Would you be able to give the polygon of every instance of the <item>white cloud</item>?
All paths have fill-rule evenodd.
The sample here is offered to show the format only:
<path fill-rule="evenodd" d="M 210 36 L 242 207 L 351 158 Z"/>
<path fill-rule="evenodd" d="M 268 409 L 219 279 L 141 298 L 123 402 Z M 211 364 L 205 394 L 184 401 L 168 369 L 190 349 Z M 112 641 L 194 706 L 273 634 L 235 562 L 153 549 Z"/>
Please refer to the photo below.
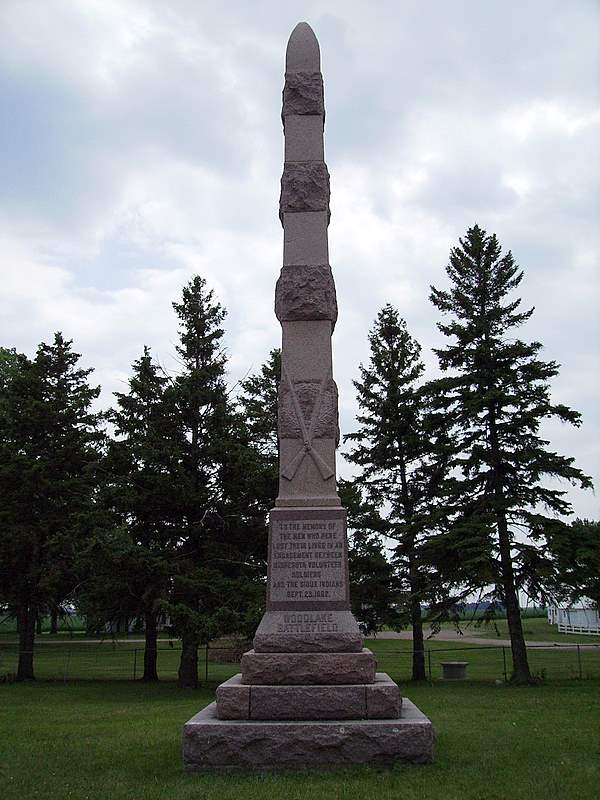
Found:
<path fill-rule="evenodd" d="M 121 386 L 145 342 L 167 366 L 171 365 L 177 326 L 170 306 L 191 274 L 202 274 L 228 309 L 227 340 L 233 381 L 259 365 L 280 337 L 273 311 L 273 292 L 281 261 L 281 230 L 276 216 L 282 148 L 279 108 L 286 37 L 300 17 L 312 22 L 321 41 L 327 105 L 326 152 L 332 179 L 331 261 L 336 277 L 341 314 L 333 341 L 343 427 L 351 428 L 355 404 L 351 379 L 368 356 L 366 334 L 378 309 L 387 301 L 396 305 L 423 346 L 428 368 L 436 368 L 430 347 L 441 343 L 428 297 L 430 284 L 444 285 L 448 250 L 474 221 L 496 232 L 526 271 L 521 294 L 538 309 L 523 336 L 544 341 L 546 356 L 563 363 L 555 397 L 585 411 L 584 429 L 551 428 L 551 440 L 600 480 L 600 455 L 589 443 L 600 439 L 596 376 L 598 372 L 598 179 L 600 170 L 597 7 L 542 0 L 517 7 L 464 0 L 434 4 L 382 2 L 372 6 L 339 0 L 329 3 L 231 2 L 221 7 L 184 0 L 161 3 L 125 0 L 49 0 L 43 3 L 21 1 L 0 4 L 0 77 L 5 123 L 0 130 L 0 210 L 3 222 L 2 268 L 3 343 L 30 352 L 58 328 L 71 338 L 104 387 L 103 403 Z M 579 514 L 599 516 L 596 497 L 572 494 Z"/>

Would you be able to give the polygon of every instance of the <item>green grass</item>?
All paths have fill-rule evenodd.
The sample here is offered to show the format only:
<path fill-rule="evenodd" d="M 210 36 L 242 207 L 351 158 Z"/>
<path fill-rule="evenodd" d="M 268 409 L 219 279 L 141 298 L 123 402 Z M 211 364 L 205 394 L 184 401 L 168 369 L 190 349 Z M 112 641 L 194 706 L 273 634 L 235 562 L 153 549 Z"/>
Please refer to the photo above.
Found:
<path fill-rule="evenodd" d="M 6 684 L 0 687 L 0 796 L 5 800 L 40 798 L 55 800 L 181 800 L 201 797 L 205 800 L 313 799 L 360 800 L 368 799 L 489 800 L 549 800 L 553 798 L 585 800 L 597 798 L 600 779 L 597 725 L 600 714 L 600 681 L 549 684 L 526 689 L 478 684 L 438 684 L 405 687 L 405 691 L 432 720 L 437 732 L 435 764 L 425 767 L 399 767 L 389 770 L 362 767 L 327 773 L 268 775 L 264 774 L 184 775 L 181 766 L 180 741 L 182 724 L 213 697 L 215 684 L 196 692 L 178 690 L 172 682 L 153 686 L 130 682 L 86 682 L 66 684 L 41 682 L 33 685 Z"/>

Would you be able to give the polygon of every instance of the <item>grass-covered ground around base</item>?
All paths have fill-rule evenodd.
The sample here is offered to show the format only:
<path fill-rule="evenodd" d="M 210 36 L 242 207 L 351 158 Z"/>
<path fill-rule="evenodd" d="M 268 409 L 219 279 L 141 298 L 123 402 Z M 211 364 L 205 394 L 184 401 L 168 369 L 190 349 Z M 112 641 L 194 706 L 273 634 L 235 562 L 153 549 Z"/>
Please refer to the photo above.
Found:
<path fill-rule="evenodd" d="M 551 682 L 526 689 L 480 682 L 403 685 L 402 690 L 433 720 L 437 735 L 435 763 L 427 766 L 397 766 L 392 769 L 358 767 L 322 773 L 264 774 L 243 773 L 184 775 L 181 762 L 181 732 L 183 723 L 214 698 L 215 682 L 196 691 L 178 690 L 172 681 L 151 685 L 130 681 L 83 681 L 68 683 L 39 681 L 31 684 L 8 683 L 0 686 L 0 797 L 4 800 L 165 800 L 239 800 L 305 800 L 425 799 L 430 800 L 596 800 L 600 783 L 600 748 L 598 725 L 600 718 L 600 681 Z"/>

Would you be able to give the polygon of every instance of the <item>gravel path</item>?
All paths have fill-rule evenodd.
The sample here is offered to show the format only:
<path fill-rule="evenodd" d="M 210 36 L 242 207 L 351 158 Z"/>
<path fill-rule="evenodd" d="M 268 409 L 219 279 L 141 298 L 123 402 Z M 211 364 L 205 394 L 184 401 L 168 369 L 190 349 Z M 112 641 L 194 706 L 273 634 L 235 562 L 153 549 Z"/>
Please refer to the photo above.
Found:
<path fill-rule="evenodd" d="M 461 642 L 467 644 L 478 644 L 482 646 L 510 646 L 510 640 L 501 638 L 486 638 L 461 634 L 454 630 L 444 630 L 429 639 L 426 638 L 426 642 L 438 641 L 451 642 Z M 384 639 L 388 640 L 392 639 L 412 640 L 412 631 L 402 631 L 398 632 L 390 631 L 383 631 L 374 636 L 366 637 L 369 639 L 379 640 Z M 577 643 L 569 642 L 525 640 L 528 647 L 568 647 L 577 648 Z M 587 646 L 594 645 L 600 648 L 600 644 L 594 641 L 587 643 L 581 643 L 582 646 Z"/>

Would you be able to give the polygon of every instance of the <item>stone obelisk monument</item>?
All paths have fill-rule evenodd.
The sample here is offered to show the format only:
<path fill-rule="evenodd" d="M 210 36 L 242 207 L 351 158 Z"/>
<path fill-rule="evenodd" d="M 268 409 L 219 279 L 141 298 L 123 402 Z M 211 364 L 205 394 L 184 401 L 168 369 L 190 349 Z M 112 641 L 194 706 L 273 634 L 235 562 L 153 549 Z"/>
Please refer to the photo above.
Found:
<path fill-rule="evenodd" d="M 324 159 L 323 133 L 325 116 L 319 46 L 310 25 L 300 22 L 293 31 L 287 46 L 282 118 L 286 140 L 279 213 L 284 232 L 283 265 L 276 287 L 275 312 L 282 326 L 282 366 L 278 418 L 280 453 L 279 495 L 270 516 L 267 609 L 254 638 L 254 649 L 242 656 L 242 672 L 218 687 L 216 701 L 187 722 L 184 729 L 184 763 L 187 769 L 234 768 L 271 769 L 329 767 L 358 763 L 428 762 L 433 758 L 433 730 L 430 722 L 408 699 L 401 703 L 399 688 L 385 673 L 377 673 L 374 655 L 364 648 L 359 628 L 350 610 L 346 524 L 346 515 L 336 491 L 335 452 L 339 437 L 337 388 L 333 378 L 331 337 L 337 316 L 335 288 L 328 255 L 329 176 Z"/>
<path fill-rule="evenodd" d="M 285 158 L 281 187 L 279 215 L 284 229 L 283 265 L 276 288 L 275 311 L 282 327 L 282 367 L 278 419 L 280 451 L 279 495 L 270 517 L 268 594 L 266 613 L 255 635 L 255 652 L 358 652 L 363 648 L 360 630 L 350 611 L 347 562 L 346 515 L 336 491 L 335 452 L 339 437 L 337 388 L 333 378 L 331 337 L 337 316 L 336 292 L 328 255 L 329 195 L 329 174 L 324 159 L 324 103 L 319 46 L 312 29 L 303 22 L 297 26 L 288 41 L 282 116 L 285 141 Z"/>

